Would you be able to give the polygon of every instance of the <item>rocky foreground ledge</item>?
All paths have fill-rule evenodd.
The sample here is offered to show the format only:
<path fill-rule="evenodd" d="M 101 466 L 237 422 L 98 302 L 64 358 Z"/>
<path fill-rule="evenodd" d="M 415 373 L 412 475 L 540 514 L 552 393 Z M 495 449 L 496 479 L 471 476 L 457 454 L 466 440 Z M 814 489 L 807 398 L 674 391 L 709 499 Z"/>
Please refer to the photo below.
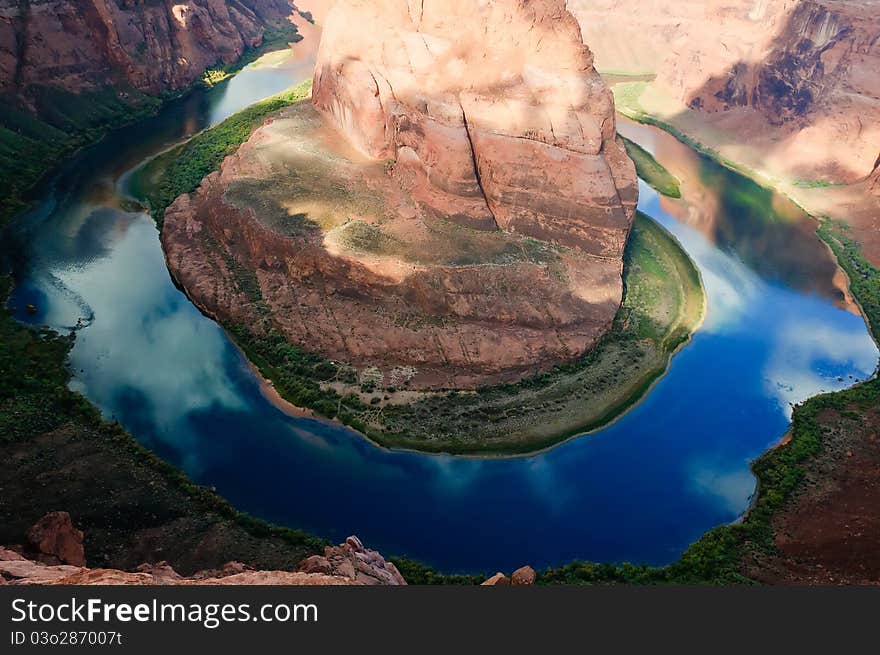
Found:
<path fill-rule="evenodd" d="M 133 571 L 105 568 L 90 568 L 86 565 L 83 546 L 84 534 L 74 526 L 67 512 L 53 512 L 44 516 L 26 533 L 26 544 L 0 548 L 0 584 L 25 585 L 274 585 L 319 586 L 351 585 L 358 586 L 400 586 L 408 584 L 395 565 L 376 551 L 366 548 L 358 537 L 350 536 L 339 546 L 326 546 L 323 555 L 313 555 L 300 562 L 295 571 L 280 571 L 256 570 L 239 562 L 230 562 L 218 569 L 201 571 L 189 576 L 181 576 L 167 563 L 143 564 Z M 509 576 L 498 573 L 482 583 L 487 586 L 524 585 L 535 584 L 536 572 L 526 565 Z"/>
<path fill-rule="evenodd" d="M 0 547 L 0 584 L 93 585 L 389 585 L 407 585 L 405 580 L 393 563 L 386 561 L 378 552 L 365 548 L 357 537 L 351 536 L 342 545 L 326 547 L 323 555 L 314 555 L 303 560 L 295 571 L 271 571 L 255 570 L 239 562 L 230 562 L 218 569 L 201 571 L 189 576 L 180 576 L 168 563 L 143 564 L 131 572 L 106 568 L 90 568 L 86 565 L 83 546 L 84 533 L 74 527 L 70 515 L 65 512 L 53 512 L 44 516 L 26 534 L 26 544 L 9 548 Z"/>

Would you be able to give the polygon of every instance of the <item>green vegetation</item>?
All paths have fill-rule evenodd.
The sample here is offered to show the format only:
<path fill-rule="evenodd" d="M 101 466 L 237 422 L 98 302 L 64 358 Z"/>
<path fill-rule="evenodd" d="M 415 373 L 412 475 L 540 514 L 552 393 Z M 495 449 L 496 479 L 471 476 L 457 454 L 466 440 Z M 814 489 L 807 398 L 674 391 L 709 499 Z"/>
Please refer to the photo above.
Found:
<path fill-rule="evenodd" d="M 169 561 L 179 571 L 188 573 L 238 560 L 259 568 L 291 569 L 304 557 L 321 551 L 325 542 L 300 532 L 274 526 L 238 512 L 212 492 L 191 482 L 184 474 L 156 457 L 116 424 L 107 423 L 87 400 L 67 387 L 71 376 L 66 364 L 74 336 L 61 336 L 48 330 L 34 331 L 19 323 L 4 309 L 0 315 L 0 450 L 7 465 L 0 468 L 0 486 L 3 490 L 3 501 L 0 505 L 0 544 L 20 543 L 26 530 L 43 514 L 60 509 L 68 510 L 86 535 L 86 558 L 91 564 L 131 568 L 154 555 Z M 0 299 L 8 297 L 10 278 L 0 278 Z M 161 551 L 143 552 L 145 541 Z"/>
<path fill-rule="evenodd" d="M 810 189 L 823 188 L 831 188 L 845 185 L 841 182 L 833 182 L 826 180 L 818 179 L 814 180 L 806 179 L 797 179 L 792 181 L 793 186 Z"/>
<path fill-rule="evenodd" d="M 621 136 L 628 154 L 635 164 L 638 176 L 646 182 L 660 194 L 673 198 L 680 198 L 681 194 L 678 179 L 670 173 L 654 158 L 652 154 L 631 140 Z"/>
<path fill-rule="evenodd" d="M 417 264 L 455 266 L 470 266 L 480 264 L 508 264 L 520 262 L 528 262 L 536 264 L 558 264 L 562 248 L 546 242 L 500 231 L 488 231 L 475 229 L 438 218 L 425 228 L 427 232 L 417 246 L 384 231 L 382 227 L 357 220 L 346 221 L 333 234 L 334 240 L 346 249 L 357 253 L 389 257 Z"/>
<path fill-rule="evenodd" d="M 262 42 L 257 46 L 249 49 L 235 62 L 231 64 L 220 64 L 205 71 L 201 79 L 202 83 L 207 87 L 211 87 L 232 77 L 245 67 L 255 62 L 266 54 L 276 52 L 283 53 L 291 43 L 295 43 L 302 40 L 302 36 L 298 34 L 296 27 L 288 21 L 284 21 L 278 24 L 265 26 Z"/>
<path fill-rule="evenodd" d="M 329 418 L 336 418 L 385 446 L 433 452 L 510 454 L 535 451 L 605 424 L 638 400 L 665 370 L 672 354 L 687 340 L 703 316 L 704 296 L 697 270 L 672 237 L 650 218 L 639 215 L 625 256 L 624 299 L 612 329 L 594 349 L 576 361 L 512 384 L 483 388 L 474 393 L 456 392 L 429 394 L 408 404 L 368 404 L 354 393 L 341 393 L 336 389 L 353 387 L 354 371 L 343 365 L 328 362 L 291 344 L 274 328 L 268 312 L 255 305 L 262 318 L 245 325 L 225 325 L 248 357 L 273 384 L 280 395 L 297 406 L 310 408 Z"/>
<path fill-rule="evenodd" d="M 132 183 L 145 197 L 155 218 L 160 225 L 166 208 L 181 194 L 194 191 L 206 175 L 218 169 L 224 158 L 234 153 L 238 148 L 265 119 L 270 114 L 284 107 L 308 97 L 312 85 L 310 81 L 259 102 L 232 116 L 213 128 L 204 131 L 182 144 L 159 155 L 138 171 Z"/>
<path fill-rule="evenodd" d="M 400 557 L 392 557 L 391 559 L 409 585 L 478 585 L 487 579 L 488 575 L 482 574 L 445 574 L 437 572 L 430 567 L 412 559 Z"/>
<path fill-rule="evenodd" d="M 153 114 L 161 104 L 161 100 L 130 89 L 126 90 L 108 87 L 78 94 L 47 87 L 32 90 L 36 114 L 12 94 L 0 94 L 0 193 L 0 228 L 27 205 L 24 196 L 52 166 L 77 149 L 97 140 L 108 130 Z"/>

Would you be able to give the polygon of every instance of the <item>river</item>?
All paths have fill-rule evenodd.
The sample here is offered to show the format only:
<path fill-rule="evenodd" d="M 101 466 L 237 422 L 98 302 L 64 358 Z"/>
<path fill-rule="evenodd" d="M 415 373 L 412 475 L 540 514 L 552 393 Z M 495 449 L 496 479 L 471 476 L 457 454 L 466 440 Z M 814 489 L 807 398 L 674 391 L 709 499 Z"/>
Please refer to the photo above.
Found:
<path fill-rule="evenodd" d="M 18 285 L 9 303 L 21 320 L 79 333 L 71 355 L 72 386 L 127 428 L 139 441 L 245 511 L 278 524 L 299 527 L 335 541 L 353 533 L 384 553 L 413 556 L 448 572 L 509 570 L 527 563 L 539 568 L 576 559 L 663 564 L 672 561 L 706 530 L 737 519 L 747 507 L 755 485 L 748 463 L 780 439 L 789 426 L 792 405 L 822 390 L 841 389 L 874 373 L 879 351 L 844 290 L 843 279 L 808 218 L 782 198 L 709 161 L 660 131 L 623 122 L 620 129 L 653 153 L 682 180 L 682 200 L 662 199 L 643 183 L 639 207 L 674 233 L 699 266 L 708 292 L 708 320 L 645 399 L 613 425 L 535 456 L 504 459 L 461 458 L 385 451 L 338 425 L 286 415 L 264 396 L 259 381 L 220 327 L 199 313 L 170 280 L 152 219 L 126 202 L 125 175 L 148 156 L 303 77 L 308 62 L 291 62 L 272 68 L 250 66 L 231 81 L 169 105 L 159 116 L 120 130 L 72 158 L 38 190 L 36 208 L 16 221 L 3 244 Z"/>

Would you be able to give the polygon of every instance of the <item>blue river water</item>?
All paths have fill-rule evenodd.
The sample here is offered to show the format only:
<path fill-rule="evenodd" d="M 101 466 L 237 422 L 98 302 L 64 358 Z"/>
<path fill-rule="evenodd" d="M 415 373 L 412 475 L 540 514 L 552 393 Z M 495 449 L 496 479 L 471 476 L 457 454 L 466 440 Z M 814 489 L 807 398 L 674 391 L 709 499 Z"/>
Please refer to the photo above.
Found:
<path fill-rule="evenodd" d="M 19 285 L 9 303 L 20 319 L 64 330 L 79 328 L 71 359 L 75 387 L 151 449 L 250 514 L 284 525 L 299 527 L 336 541 L 354 533 L 382 553 L 412 556 L 449 572 L 508 570 L 526 563 L 539 567 L 579 560 L 668 564 L 706 530 L 737 519 L 747 507 L 755 485 L 748 463 L 783 437 L 793 404 L 823 390 L 841 389 L 875 373 L 879 351 L 848 298 L 842 276 L 805 217 L 779 197 L 710 162 L 660 132 L 623 123 L 620 127 L 682 178 L 682 200 L 662 199 L 643 183 L 640 208 L 671 231 L 698 264 L 709 296 L 706 322 L 643 401 L 611 426 L 534 456 L 504 459 L 461 458 L 382 450 L 338 425 L 287 415 L 264 395 L 263 387 L 221 328 L 198 312 L 169 279 L 154 222 L 124 200 L 124 174 L 149 155 L 259 99 L 290 85 L 302 71 L 281 68 L 248 68 L 230 83 L 175 103 L 156 118 L 119 131 L 74 158 L 41 188 L 38 207 L 17 222 L 3 244 Z M 23 310 L 29 302 L 38 308 L 34 316 Z"/>

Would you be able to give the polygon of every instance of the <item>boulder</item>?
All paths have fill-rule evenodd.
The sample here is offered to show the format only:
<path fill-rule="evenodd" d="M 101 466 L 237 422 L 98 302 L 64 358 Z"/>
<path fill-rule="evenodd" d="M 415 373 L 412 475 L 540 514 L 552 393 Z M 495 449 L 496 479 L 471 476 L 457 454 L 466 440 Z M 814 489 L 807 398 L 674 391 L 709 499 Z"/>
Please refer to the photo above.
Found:
<path fill-rule="evenodd" d="M 531 585 L 535 584 L 536 578 L 536 572 L 531 566 L 524 566 L 514 571 L 511 577 L 511 583 L 518 586 L 525 585 Z"/>
<path fill-rule="evenodd" d="M 309 573 L 315 573 L 330 574 L 332 570 L 332 566 L 326 557 L 319 555 L 313 555 L 300 562 L 297 568 L 298 571 Z"/>
<path fill-rule="evenodd" d="M 480 586 L 509 586 L 511 583 L 510 579 L 507 576 L 500 572 L 498 572 L 483 582 Z"/>
<path fill-rule="evenodd" d="M 70 515 L 66 512 L 51 512 L 44 516 L 33 526 L 27 531 L 27 539 L 30 546 L 37 551 L 46 563 L 59 563 L 82 567 L 86 564 L 84 555 L 83 542 L 83 533 L 74 527 Z"/>
<path fill-rule="evenodd" d="M 344 543 L 338 546 L 329 546 L 325 548 L 324 558 L 330 566 L 329 575 L 341 577 L 358 584 L 373 585 L 406 585 L 407 583 L 394 564 L 385 560 L 378 552 L 365 548 L 360 540 L 355 536 L 349 536 Z M 323 562 L 316 560 L 312 561 L 323 566 Z"/>

